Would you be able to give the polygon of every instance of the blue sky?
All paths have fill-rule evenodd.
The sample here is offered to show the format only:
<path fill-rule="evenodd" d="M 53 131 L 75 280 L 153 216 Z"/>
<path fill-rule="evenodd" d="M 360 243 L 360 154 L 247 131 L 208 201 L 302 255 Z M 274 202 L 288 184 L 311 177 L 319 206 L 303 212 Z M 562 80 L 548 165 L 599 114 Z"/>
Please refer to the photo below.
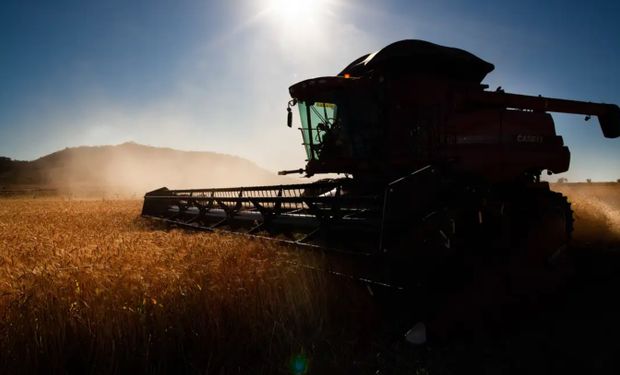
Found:
<path fill-rule="evenodd" d="M 355 58 L 400 39 L 415 38 L 466 49 L 497 66 L 485 81 L 493 88 L 501 85 L 505 91 L 620 104 L 620 3 L 616 1 L 569 2 L 565 1 L 396 1 L 298 0 L 305 9 L 303 15 L 288 5 L 295 0 L 153 1 L 3 1 L 0 22 L 0 154 L 27 161 L 68 146 L 114 144 L 127 141 L 192 150 L 218 151 L 247 157 L 272 170 L 302 167 L 304 156 L 298 131 L 285 128 L 285 109 L 290 84 L 308 77 L 335 74 Z M 580 116 L 555 115 L 557 126 L 572 152 L 571 180 L 607 180 L 620 178 L 620 140 L 603 138 L 595 120 L 586 124 Z"/>

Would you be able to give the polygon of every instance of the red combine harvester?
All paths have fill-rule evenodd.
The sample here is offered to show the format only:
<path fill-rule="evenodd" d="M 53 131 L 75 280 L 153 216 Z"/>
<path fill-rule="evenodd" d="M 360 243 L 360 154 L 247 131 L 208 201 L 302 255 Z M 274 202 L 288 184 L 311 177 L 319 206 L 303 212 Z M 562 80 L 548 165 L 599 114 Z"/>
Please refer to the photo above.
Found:
<path fill-rule="evenodd" d="M 550 191 L 548 183 L 540 180 L 541 173 L 562 173 L 569 169 L 570 152 L 556 132 L 551 112 L 597 116 L 605 138 L 620 137 L 620 107 L 612 105 L 506 93 L 502 90 L 487 91 L 488 86 L 480 83 L 495 66 L 465 51 L 416 40 L 403 40 L 352 61 L 339 75 L 308 79 L 289 87 L 288 126 L 292 125 L 292 106 L 298 106 L 307 161 L 305 168 L 281 173 L 339 174 L 347 177 L 304 184 L 207 189 L 170 190 L 163 188 L 146 193 L 142 215 L 183 227 L 213 231 L 224 231 L 269 238 L 298 246 L 315 248 L 331 254 L 347 254 L 337 259 L 355 259 L 356 266 L 343 268 L 369 282 L 405 290 L 457 290 L 489 270 L 502 270 L 527 284 L 544 284 L 570 239 L 573 221 L 571 207 L 563 195 Z"/>

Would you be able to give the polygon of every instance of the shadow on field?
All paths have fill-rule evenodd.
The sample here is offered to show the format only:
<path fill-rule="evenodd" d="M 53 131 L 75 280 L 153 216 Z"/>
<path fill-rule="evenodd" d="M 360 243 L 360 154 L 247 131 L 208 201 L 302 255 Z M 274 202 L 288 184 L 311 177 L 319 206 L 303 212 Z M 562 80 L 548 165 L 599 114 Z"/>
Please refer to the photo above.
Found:
<path fill-rule="evenodd" d="M 619 345 L 620 329 L 620 308 L 617 302 L 617 296 L 620 289 L 620 253 L 615 250 L 580 248 L 574 249 L 577 265 L 575 275 L 561 290 L 532 305 L 518 307 L 506 312 L 502 326 L 491 326 L 484 332 L 473 332 L 463 333 L 446 343 L 430 343 L 423 347 L 414 347 L 402 341 L 387 344 L 379 356 L 378 365 L 381 374 L 459 374 L 463 373 L 490 374 L 559 374 L 574 373 L 617 374 L 620 370 Z"/>
<path fill-rule="evenodd" d="M 464 332 L 447 343 L 430 343 L 423 347 L 414 347 L 402 341 L 387 344 L 379 356 L 378 364 L 381 374 L 458 374 L 465 373 L 488 374 L 564 374 L 569 373 L 620 374 L 620 305 L 617 300 L 620 289 L 620 184 L 561 184 L 552 188 L 567 195 L 572 204 L 575 220 L 575 229 L 570 253 L 574 262 L 574 273 L 561 289 L 533 303 L 510 307 L 508 311 L 503 311 L 504 318 L 501 324 L 490 324 L 484 332 Z"/>

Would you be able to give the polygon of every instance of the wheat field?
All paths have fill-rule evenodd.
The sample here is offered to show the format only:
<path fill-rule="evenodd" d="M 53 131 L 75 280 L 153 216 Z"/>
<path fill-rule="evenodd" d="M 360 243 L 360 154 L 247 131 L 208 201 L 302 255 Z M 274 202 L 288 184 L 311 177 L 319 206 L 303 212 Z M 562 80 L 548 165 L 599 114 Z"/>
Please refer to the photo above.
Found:
<path fill-rule="evenodd" d="M 141 200 L 80 200 L 48 197 L 0 198 L 0 373 L 139 373 L 280 374 L 374 373 L 377 367 L 390 369 L 386 373 L 454 373 L 541 368 L 589 368 L 591 363 L 601 363 L 605 369 L 614 367 L 617 345 L 600 340 L 599 331 L 620 332 L 608 295 L 620 285 L 617 270 L 620 265 L 619 184 L 555 185 L 554 189 L 568 195 L 575 213 L 574 245 L 579 251 L 576 265 L 580 270 L 567 287 L 546 306 L 522 315 L 524 320 L 495 338 L 433 346 L 419 350 L 394 342 L 394 332 L 386 332 L 386 318 L 380 304 L 361 283 L 300 266 L 309 263 L 321 268 L 323 259 L 305 251 L 294 251 L 271 242 L 228 235 L 171 229 L 140 217 Z M 528 341 L 533 336 L 542 338 L 539 343 Z M 599 329 L 581 330 L 596 324 Z M 575 343 L 575 334 L 584 344 Z"/>
<path fill-rule="evenodd" d="M 321 368 L 349 368 L 353 359 L 347 357 L 364 349 L 363 332 L 371 323 L 371 305 L 365 289 L 352 282 L 337 282 L 326 274 L 294 266 L 305 259 L 303 253 L 292 252 L 267 242 L 216 234 L 189 232 L 161 227 L 139 217 L 141 201 L 45 199 L 0 199 L 0 372 L 111 373 L 141 372 L 160 373 L 175 371 L 195 373 L 307 373 L 322 373 Z"/>

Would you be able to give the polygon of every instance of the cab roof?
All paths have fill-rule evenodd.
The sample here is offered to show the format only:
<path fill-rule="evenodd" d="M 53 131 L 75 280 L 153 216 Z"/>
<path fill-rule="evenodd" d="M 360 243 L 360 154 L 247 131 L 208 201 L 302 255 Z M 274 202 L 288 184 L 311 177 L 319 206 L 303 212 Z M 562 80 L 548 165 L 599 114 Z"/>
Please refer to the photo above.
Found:
<path fill-rule="evenodd" d="M 461 49 L 443 46 L 422 40 L 408 39 L 395 42 L 376 52 L 364 55 L 350 63 L 338 76 L 360 77 L 376 71 L 386 74 L 436 76 L 454 80 L 480 83 L 488 73 L 494 69 L 494 65 L 479 58 L 471 53 Z"/>

